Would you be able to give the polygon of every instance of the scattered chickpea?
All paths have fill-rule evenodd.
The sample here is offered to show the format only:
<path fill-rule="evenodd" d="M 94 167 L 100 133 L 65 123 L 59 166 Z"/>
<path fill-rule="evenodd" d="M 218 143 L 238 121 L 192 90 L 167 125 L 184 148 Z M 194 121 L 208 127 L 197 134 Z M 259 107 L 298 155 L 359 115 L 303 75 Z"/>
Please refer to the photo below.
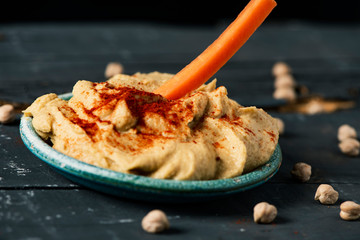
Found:
<path fill-rule="evenodd" d="M 272 69 L 272 72 L 275 77 L 287 74 L 291 74 L 291 68 L 284 62 L 278 62 L 276 63 L 275 63 Z"/>
<path fill-rule="evenodd" d="M 294 165 L 292 170 L 291 173 L 294 178 L 302 182 L 306 182 L 310 179 L 311 175 L 311 166 L 308 164 L 301 162 L 299 162 Z"/>
<path fill-rule="evenodd" d="M 286 75 L 281 75 L 277 77 L 276 78 L 274 84 L 275 88 L 294 88 L 296 84 L 296 83 L 292 75 L 288 74 L 284 74 Z"/>
<path fill-rule="evenodd" d="M 283 120 L 279 118 L 275 118 L 275 119 L 277 122 L 278 127 L 279 131 L 279 134 L 284 134 L 285 130 L 285 124 Z"/>
<path fill-rule="evenodd" d="M 284 99 L 288 101 L 294 101 L 296 98 L 296 94 L 294 89 L 292 88 L 278 88 L 274 90 L 273 97 L 276 99 Z"/>
<path fill-rule="evenodd" d="M 118 74 L 119 74 L 123 73 L 124 67 L 123 69 L 123 65 L 117 62 L 109 62 L 107 66 L 105 72 L 105 76 L 107 79 L 112 77 Z"/>
<path fill-rule="evenodd" d="M 325 111 L 323 104 L 322 104 L 318 101 L 310 101 L 306 107 L 306 113 L 312 115 L 322 113 Z"/>
<path fill-rule="evenodd" d="M 355 129 L 349 125 L 348 124 L 344 124 L 340 126 L 338 130 L 338 140 L 341 141 L 342 141 L 348 138 L 352 138 L 356 139 L 357 137 L 357 133 Z"/>
<path fill-rule="evenodd" d="M 295 101 L 297 97 L 296 94 L 295 90 L 296 82 L 291 74 L 291 70 L 289 66 L 285 63 L 283 62 L 277 62 L 273 67 L 272 72 L 275 77 L 275 81 L 274 84 L 275 90 L 273 93 L 273 97 L 276 99 L 284 99 L 288 101 Z"/>
<path fill-rule="evenodd" d="M 341 211 L 340 212 L 340 217 L 344 220 L 356 220 L 360 218 L 360 205 L 352 201 L 344 201 L 340 206 Z"/>
<path fill-rule="evenodd" d="M 266 202 L 261 202 L 256 205 L 255 205 L 253 214 L 254 222 L 259 223 L 269 223 L 273 222 L 277 215 L 277 208 L 273 205 L 270 204 Z"/>
<path fill-rule="evenodd" d="M 163 211 L 159 210 L 151 210 L 142 220 L 142 228 L 146 231 L 150 233 L 158 233 L 163 231 L 169 228 L 170 226 L 169 222 L 166 215 Z"/>
<path fill-rule="evenodd" d="M 358 156 L 360 152 L 360 142 L 356 139 L 350 138 L 348 138 L 339 143 L 339 145 L 338 145 L 342 153 L 343 153 L 350 156 Z"/>
<path fill-rule="evenodd" d="M 16 113 L 15 115 L 15 110 L 13 106 L 9 104 L 5 104 L 0 107 L 0 123 L 7 124 L 5 123 L 10 123 L 15 119 Z"/>
<path fill-rule="evenodd" d="M 320 184 L 318 188 L 315 195 L 315 200 L 319 200 L 320 202 L 320 203 L 328 205 L 333 204 L 337 201 L 339 196 L 338 192 L 334 190 L 332 186 L 327 184 Z"/>

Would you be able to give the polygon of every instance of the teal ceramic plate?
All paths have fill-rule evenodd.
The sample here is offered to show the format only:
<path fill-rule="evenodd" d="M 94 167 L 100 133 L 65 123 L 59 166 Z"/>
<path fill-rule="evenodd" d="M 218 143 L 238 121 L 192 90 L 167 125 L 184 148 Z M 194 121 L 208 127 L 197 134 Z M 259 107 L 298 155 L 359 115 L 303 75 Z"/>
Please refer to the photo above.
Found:
<path fill-rule="evenodd" d="M 266 164 L 251 172 L 234 178 L 217 180 L 195 181 L 185 181 L 157 179 L 130 174 L 122 173 L 88 164 L 61 153 L 55 150 L 40 138 L 36 133 L 32 125 L 32 118 L 28 117 L 22 117 L 20 125 L 20 131 L 22 139 L 25 144 L 32 153 L 51 166 L 57 171 L 69 179 L 79 184 L 105 193 L 128 198 L 141 200 L 167 202 L 187 202 L 208 200 L 227 196 L 250 189 L 262 184 L 271 178 L 278 170 L 281 164 L 282 158 L 279 144 L 270 159 Z M 66 100 L 71 98 L 71 93 L 58 96 Z"/>

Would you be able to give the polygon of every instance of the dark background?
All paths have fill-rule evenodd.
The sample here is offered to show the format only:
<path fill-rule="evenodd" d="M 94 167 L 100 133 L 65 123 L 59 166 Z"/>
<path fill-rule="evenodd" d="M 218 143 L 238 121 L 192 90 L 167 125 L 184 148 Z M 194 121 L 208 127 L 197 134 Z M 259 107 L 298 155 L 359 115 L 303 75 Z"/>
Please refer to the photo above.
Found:
<path fill-rule="evenodd" d="M 7 1 L 5 6 L 1 7 L 0 22 L 4 22 L 47 21 L 130 21 L 138 20 L 143 21 L 157 21 L 169 23 L 196 24 L 212 24 L 222 20 L 233 19 L 241 10 L 249 0 L 237 0 L 191 1 L 187 0 L 181 1 L 120 1 L 115 1 L 111 0 L 103 1 L 55 1 Z M 299 20 L 327 22 L 342 22 L 340 23 L 360 22 L 360 1 L 356 0 L 277 0 L 279 6 L 272 12 L 271 21 Z"/>

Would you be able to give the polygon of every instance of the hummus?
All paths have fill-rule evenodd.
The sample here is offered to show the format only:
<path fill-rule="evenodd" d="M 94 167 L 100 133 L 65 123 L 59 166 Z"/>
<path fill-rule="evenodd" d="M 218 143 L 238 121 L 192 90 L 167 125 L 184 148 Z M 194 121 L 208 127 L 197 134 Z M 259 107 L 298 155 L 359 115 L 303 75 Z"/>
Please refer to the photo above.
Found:
<path fill-rule="evenodd" d="M 33 117 L 32 123 L 38 135 L 45 140 L 49 139 L 56 150 L 87 163 L 121 172 L 141 175 L 155 178 L 185 180 L 200 180 L 230 178 L 250 171 L 266 163 L 274 151 L 278 141 L 278 131 L 277 122 L 263 110 L 255 107 L 244 107 L 227 97 L 227 89 L 222 86 L 216 88 L 216 79 L 178 100 L 168 100 L 152 92 L 174 75 L 154 72 L 149 74 L 137 73 L 131 76 L 122 74 L 117 75 L 105 82 L 97 83 L 86 81 L 78 81 L 73 88 L 73 97 L 68 101 L 63 100 L 53 93 L 39 97 L 31 106 L 24 111 L 24 115 Z"/>

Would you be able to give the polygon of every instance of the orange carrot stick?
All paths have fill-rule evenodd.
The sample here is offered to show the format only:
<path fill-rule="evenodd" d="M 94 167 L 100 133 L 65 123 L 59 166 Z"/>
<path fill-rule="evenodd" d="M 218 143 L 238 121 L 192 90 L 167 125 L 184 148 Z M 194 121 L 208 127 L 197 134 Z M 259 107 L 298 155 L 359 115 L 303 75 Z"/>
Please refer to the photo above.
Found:
<path fill-rule="evenodd" d="M 229 60 L 250 37 L 266 18 L 277 4 L 276 4 L 275 0 L 251 0 L 238 16 L 210 46 L 189 64 L 186 66 L 171 79 L 153 92 L 159 94 L 168 99 L 177 99 L 198 88 L 208 80 Z"/>

